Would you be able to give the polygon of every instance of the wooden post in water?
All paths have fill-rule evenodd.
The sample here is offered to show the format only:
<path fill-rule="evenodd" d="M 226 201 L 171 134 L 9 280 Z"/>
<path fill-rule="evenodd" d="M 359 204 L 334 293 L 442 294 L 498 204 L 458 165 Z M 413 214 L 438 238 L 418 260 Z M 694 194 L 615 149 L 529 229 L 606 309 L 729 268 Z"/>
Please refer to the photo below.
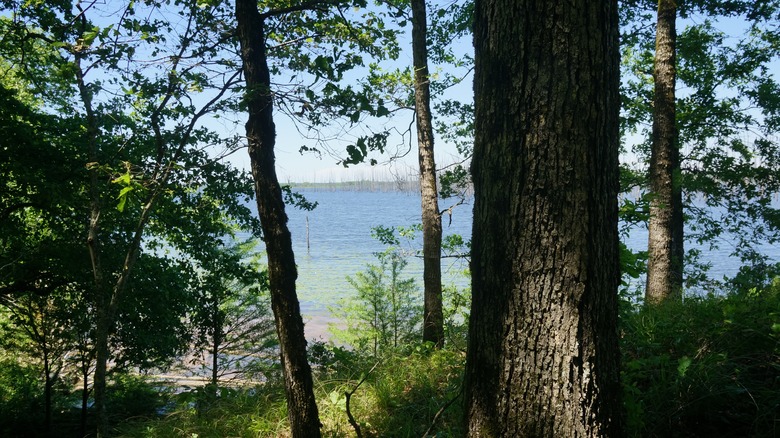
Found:
<path fill-rule="evenodd" d="M 307 214 L 306 219 L 306 234 L 307 250 L 307 254 L 311 253 L 310 252 L 310 248 L 309 229 L 309 219 Z"/>

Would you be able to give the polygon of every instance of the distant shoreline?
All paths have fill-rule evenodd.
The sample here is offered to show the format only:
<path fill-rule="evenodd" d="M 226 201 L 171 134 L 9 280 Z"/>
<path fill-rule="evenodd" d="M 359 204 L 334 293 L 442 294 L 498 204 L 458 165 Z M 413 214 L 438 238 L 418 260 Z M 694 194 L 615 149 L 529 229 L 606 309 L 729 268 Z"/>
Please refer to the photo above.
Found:
<path fill-rule="evenodd" d="M 356 181 L 328 182 L 324 183 L 298 182 L 290 182 L 285 184 L 294 189 L 301 189 L 325 191 L 360 191 L 383 192 L 419 192 L 419 180 L 399 180 L 395 181 L 377 180 L 358 180 Z"/>
<path fill-rule="evenodd" d="M 400 179 L 391 181 L 385 180 L 363 180 L 321 183 L 303 182 L 289 182 L 284 184 L 296 190 L 302 189 L 316 191 L 339 191 L 374 192 L 395 192 L 413 194 L 420 194 L 420 188 L 419 180 L 415 179 L 404 180 Z M 473 195 L 473 188 L 469 188 L 466 192 L 467 195 Z"/>

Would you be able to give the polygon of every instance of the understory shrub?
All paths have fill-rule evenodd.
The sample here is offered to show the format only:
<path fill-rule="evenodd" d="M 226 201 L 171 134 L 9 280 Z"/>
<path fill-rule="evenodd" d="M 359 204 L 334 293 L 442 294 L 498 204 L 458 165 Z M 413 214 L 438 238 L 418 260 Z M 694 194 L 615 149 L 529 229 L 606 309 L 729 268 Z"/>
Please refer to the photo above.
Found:
<path fill-rule="evenodd" d="M 0 361 L 0 436 L 33 436 L 43 422 L 43 390 L 36 367 L 20 365 L 16 360 L 5 358 Z M 22 431 L 28 431 L 30 435 L 25 435 Z"/>
<path fill-rule="evenodd" d="M 771 287 L 756 289 L 738 289 L 727 295 L 686 298 L 684 303 L 669 303 L 647 308 L 636 307 L 622 315 L 622 339 L 624 401 L 627 411 L 630 436 L 657 437 L 688 436 L 731 437 L 741 436 L 768 437 L 780 435 L 780 278 L 776 278 Z"/>
<path fill-rule="evenodd" d="M 350 410 L 364 437 L 422 437 L 428 430 L 431 437 L 460 437 L 464 435 L 462 428 L 461 389 L 462 371 L 465 357 L 462 352 L 444 349 L 437 351 L 421 346 L 406 354 L 395 353 L 387 355 L 379 362 L 367 361 L 341 348 L 319 344 L 319 357 L 330 365 L 323 366 L 316 357 L 313 361 L 315 373 L 315 393 L 322 423 L 322 434 L 326 437 L 354 437 L 356 431 L 349 421 L 346 406 L 346 394 L 350 392 Z M 208 437 L 280 437 L 289 436 L 284 389 L 280 379 L 252 387 L 234 388 L 197 388 L 177 394 L 162 415 L 153 415 L 124 422 L 118 430 L 118 436 L 131 438 Z"/>
<path fill-rule="evenodd" d="M 429 436 L 448 437 L 459 437 L 464 435 L 462 428 L 462 401 L 461 396 L 462 374 L 465 358 L 462 352 L 449 349 L 435 350 L 426 345 L 419 345 L 410 352 L 389 354 L 370 365 L 366 363 L 359 369 L 350 365 L 331 368 L 326 372 L 318 373 L 319 391 L 318 402 L 324 435 L 342 437 L 355 436 L 354 428 L 349 423 L 346 408 L 347 393 L 350 393 L 350 411 L 365 437 L 420 437 L 430 430 Z"/>
<path fill-rule="evenodd" d="M 419 290 L 413 278 L 403 278 L 403 271 L 408 262 L 404 255 L 392 248 L 384 252 L 375 254 L 379 263 L 368 265 L 365 271 L 347 279 L 357 294 L 351 298 L 343 299 L 339 306 L 330 309 L 334 316 L 345 323 L 345 329 L 332 324 L 330 330 L 336 340 L 350 346 L 358 351 L 367 353 L 374 357 L 378 357 L 389 351 L 396 351 L 417 340 L 421 335 L 422 309 Z"/>

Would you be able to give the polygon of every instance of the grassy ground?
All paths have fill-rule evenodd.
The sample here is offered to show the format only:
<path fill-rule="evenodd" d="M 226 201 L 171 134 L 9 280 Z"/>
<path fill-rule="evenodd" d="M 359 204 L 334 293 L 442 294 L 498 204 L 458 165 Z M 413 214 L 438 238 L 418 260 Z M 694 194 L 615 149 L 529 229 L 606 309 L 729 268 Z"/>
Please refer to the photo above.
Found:
<path fill-rule="evenodd" d="M 622 378 L 627 436 L 636 437 L 780 437 L 780 279 L 769 287 L 737 290 L 727 295 L 695 298 L 648 309 L 626 301 L 621 312 Z M 315 370 L 316 392 L 324 437 L 352 437 L 357 435 L 347 416 L 346 394 L 350 393 L 350 409 L 364 437 L 463 437 L 461 384 L 465 355 L 461 350 L 432 351 L 422 347 L 408 346 L 402 351 L 387 353 L 376 359 L 337 347 L 316 343 L 310 346 L 310 357 Z M 111 391 L 111 409 L 117 436 L 154 438 L 280 437 L 288 436 L 284 393 L 279 376 L 271 376 L 266 384 L 250 387 L 217 389 L 204 387 L 182 392 L 166 391 L 135 376 L 117 379 Z M 0 368 L 0 436 L 34 436 L 41 423 L 39 378 L 34 372 L 7 361 Z M 72 436 L 77 431 L 78 413 L 71 398 L 56 401 L 55 436 Z"/>
<path fill-rule="evenodd" d="M 722 296 L 701 297 L 654 308 L 646 308 L 626 302 L 621 314 L 623 403 L 625 407 L 627 436 L 636 437 L 780 437 L 780 280 L 764 290 L 749 289 Z M 464 437 L 460 398 L 436 416 L 460 392 L 464 353 L 448 350 L 433 352 L 420 348 L 388 355 L 380 361 L 374 361 L 343 349 L 314 345 L 311 350 L 317 373 L 317 394 L 324 436 L 351 437 L 356 433 L 347 418 L 345 393 L 351 393 L 350 410 L 358 422 L 363 436 L 384 437 L 422 437 L 427 431 L 431 437 Z M 126 425 L 121 435 L 131 437 L 261 437 L 286 436 L 286 422 L 282 387 L 267 385 L 250 390 L 227 391 L 205 410 L 199 411 L 193 398 L 179 400 L 175 411 L 165 417 Z"/>
<path fill-rule="evenodd" d="M 429 436 L 448 437 L 462 436 L 460 403 L 449 403 L 459 395 L 464 355 L 459 352 L 443 351 L 433 352 L 422 349 L 402 354 L 393 354 L 375 362 L 341 349 L 326 350 L 316 366 L 316 388 L 323 434 L 327 437 L 350 437 L 356 434 L 354 427 L 349 423 L 346 408 L 346 394 L 350 393 L 350 410 L 364 437 L 419 437 L 428 432 Z M 166 416 L 154 418 L 139 418 L 120 425 L 118 435 L 126 437 L 283 437 L 288 435 L 283 388 L 272 383 L 251 388 L 237 389 L 222 389 L 216 394 L 201 390 L 184 393 L 175 397 Z"/>

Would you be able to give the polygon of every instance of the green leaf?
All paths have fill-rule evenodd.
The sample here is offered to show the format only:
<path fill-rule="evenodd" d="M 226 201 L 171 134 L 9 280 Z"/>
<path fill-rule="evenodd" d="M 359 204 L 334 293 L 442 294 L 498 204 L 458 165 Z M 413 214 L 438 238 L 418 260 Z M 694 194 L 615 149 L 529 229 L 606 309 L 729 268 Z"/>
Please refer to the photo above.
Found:
<path fill-rule="evenodd" d="M 122 189 L 117 197 L 119 201 L 117 207 L 117 211 L 123 212 L 126 205 L 129 193 L 133 191 L 135 187 L 127 186 Z"/>
<path fill-rule="evenodd" d="M 112 180 L 112 183 L 126 185 L 130 185 L 131 181 L 131 176 L 129 172 L 123 174 L 116 178 Z"/>
<path fill-rule="evenodd" d="M 99 34 L 99 28 L 95 27 L 94 26 L 91 30 L 87 31 L 84 32 L 82 36 L 83 44 L 87 46 L 91 45 Z"/>
<path fill-rule="evenodd" d="M 120 197 L 116 208 L 119 212 L 123 212 L 126 204 L 127 198 L 125 197 Z"/>
<path fill-rule="evenodd" d="M 692 360 L 687 356 L 683 356 L 683 357 L 679 359 L 677 370 L 680 377 L 684 377 L 692 362 Z"/>

